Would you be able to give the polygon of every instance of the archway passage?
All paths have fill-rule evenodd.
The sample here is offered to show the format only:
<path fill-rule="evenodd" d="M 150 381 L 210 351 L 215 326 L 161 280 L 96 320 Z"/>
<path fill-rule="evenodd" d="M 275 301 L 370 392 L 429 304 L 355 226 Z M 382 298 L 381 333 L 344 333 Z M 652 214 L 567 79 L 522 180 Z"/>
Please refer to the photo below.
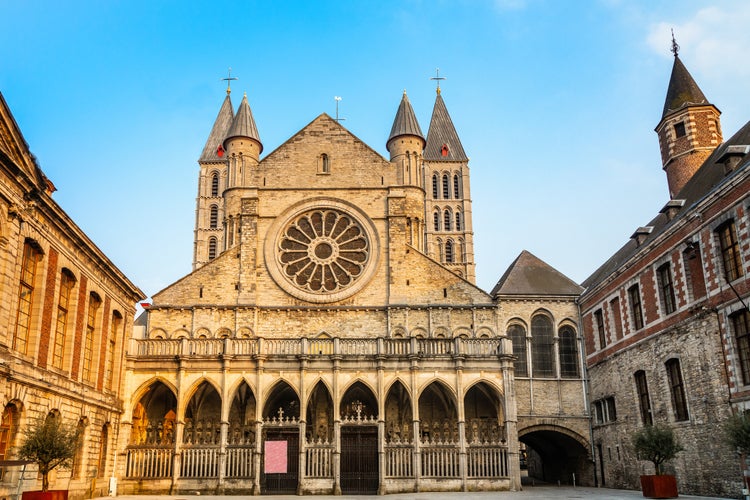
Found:
<path fill-rule="evenodd" d="M 261 473 L 261 494 L 295 494 L 298 488 L 299 466 L 299 427 L 300 405 L 297 393 L 284 381 L 279 381 L 270 392 L 263 411 L 263 423 Z"/>
<path fill-rule="evenodd" d="M 342 399 L 340 407 L 342 422 L 340 438 L 341 453 L 340 486 L 343 494 L 376 494 L 378 489 L 379 472 L 378 447 L 378 431 L 376 425 L 378 414 L 378 405 L 376 397 L 368 387 L 360 382 L 356 382 L 347 390 Z"/>
<path fill-rule="evenodd" d="M 587 485 L 593 485 L 593 472 L 588 450 L 579 439 L 568 433 L 547 428 L 542 428 L 521 434 L 518 439 L 526 445 L 526 462 L 528 469 L 528 480 L 552 483 Z"/>

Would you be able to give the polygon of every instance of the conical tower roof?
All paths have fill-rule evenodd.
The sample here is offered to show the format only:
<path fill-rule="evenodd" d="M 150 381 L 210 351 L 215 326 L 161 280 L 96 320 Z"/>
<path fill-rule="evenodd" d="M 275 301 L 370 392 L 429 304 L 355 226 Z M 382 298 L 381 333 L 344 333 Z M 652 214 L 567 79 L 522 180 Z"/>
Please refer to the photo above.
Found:
<path fill-rule="evenodd" d="M 260 146 L 260 152 L 262 152 L 263 148 L 255 122 L 247 99 L 247 95 L 245 94 L 240 104 L 239 108 L 230 128 L 224 140 L 225 142 L 234 137 L 246 137 L 257 141 Z"/>
<path fill-rule="evenodd" d="M 388 145 L 392 139 L 406 135 L 416 136 L 424 140 L 422 132 L 412 107 L 405 91 L 404 92 L 395 117 L 389 137 L 386 144 L 387 149 L 389 150 Z"/>
<path fill-rule="evenodd" d="M 667 115 L 685 106 L 694 105 L 708 105 L 710 104 L 701 90 L 680 59 L 679 56 L 675 55 L 672 71 L 665 101 L 663 112 L 662 119 Z"/>
<path fill-rule="evenodd" d="M 424 154 L 424 160 L 466 161 L 468 160 L 447 109 L 439 91 L 436 99 L 428 132 Z"/>
<path fill-rule="evenodd" d="M 221 107 L 212 129 L 209 135 L 199 160 L 201 162 L 222 161 L 217 152 L 219 146 L 223 144 L 224 139 L 232 123 L 234 115 L 230 97 L 228 93 Z"/>

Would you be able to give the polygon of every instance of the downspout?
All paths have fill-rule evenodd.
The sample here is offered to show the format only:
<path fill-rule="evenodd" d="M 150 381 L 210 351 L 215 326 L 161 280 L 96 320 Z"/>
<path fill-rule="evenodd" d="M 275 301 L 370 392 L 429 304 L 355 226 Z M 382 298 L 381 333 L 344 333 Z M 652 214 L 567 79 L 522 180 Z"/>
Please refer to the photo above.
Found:
<path fill-rule="evenodd" d="M 580 357 L 583 377 L 583 392 L 584 398 L 585 410 L 588 414 L 590 410 L 589 395 L 589 376 L 586 362 L 585 343 L 583 340 L 583 335 L 580 335 L 581 341 Z M 599 486 L 597 471 L 595 449 L 593 434 L 593 426 L 591 417 L 589 414 L 588 422 L 591 453 L 591 462 L 593 470 L 595 487 Z M 580 328 L 579 331 L 583 333 L 583 318 L 581 312 L 581 308 L 579 300 L 580 296 L 575 299 L 575 303 L 577 308 Z"/>

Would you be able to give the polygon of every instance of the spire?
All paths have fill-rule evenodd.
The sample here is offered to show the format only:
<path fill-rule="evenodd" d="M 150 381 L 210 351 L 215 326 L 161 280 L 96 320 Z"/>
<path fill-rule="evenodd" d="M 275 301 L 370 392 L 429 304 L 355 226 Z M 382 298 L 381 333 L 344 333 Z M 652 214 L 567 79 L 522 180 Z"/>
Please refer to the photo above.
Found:
<path fill-rule="evenodd" d="M 666 97 L 663 112 L 662 119 L 669 114 L 685 106 L 696 105 L 710 105 L 710 104 L 701 90 L 680 59 L 677 53 L 677 47 L 673 45 L 674 62 Z"/>
<path fill-rule="evenodd" d="M 412 107 L 410 103 L 405 89 L 397 111 L 387 143 L 386 147 L 390 152 L 390 142 L 394 139 L 400 136 L 407 135 L 416 136 L 420 138 L 424 141 L 424 137 Z"/>
<path fill-rule="evenodd" d="M 224 139 L 224 145 L 230 139 L 236 137 L 246 137 L 254 140 L 259 144 L 261 153 L 263 148 L 255 122 L 247 100 L 246 93 L 243 97 L 236 115 Z"/>
<path fill-rule="evenodd" d="M 223 156 L 223 141 L 232 122 L 233 118 L 233 108 L 229 94 L 227 94 L 220 109 L 212 129 L 209 135 L 199 160 L 201 162 L 222 161 L 222 158 L 217 155 L 220 150 Z M 218 149 L 221 145 L 221 150 Z"/>
<path fill-rule="evenodd" d="M 426 160 L 468 161 L 468 158 L 465 153 L 442 97 L 438 92 L 436 99 L 428 132 L 424 156 L 425 161 Z"/>

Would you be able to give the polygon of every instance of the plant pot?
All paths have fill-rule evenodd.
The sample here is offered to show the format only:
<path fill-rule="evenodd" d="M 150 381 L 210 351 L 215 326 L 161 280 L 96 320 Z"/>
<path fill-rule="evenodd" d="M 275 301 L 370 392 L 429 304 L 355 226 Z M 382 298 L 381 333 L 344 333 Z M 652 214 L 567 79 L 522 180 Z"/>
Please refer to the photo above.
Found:
<path fill-rule="evenodd" d="M 644 497 L 653 498 L 677 498 L 678 494 L 676 480 L 675 476 L 671 475 L 641 475 L 640 479 L 643 495 Z"/>
<path fill-rule="evenodd" d="M 45 492 L 37 490 L 38 491 L 26 491 L 22 493 L 22 500 L 67 500 L 68 496 L 68 490 L 49 490 Z"/>

